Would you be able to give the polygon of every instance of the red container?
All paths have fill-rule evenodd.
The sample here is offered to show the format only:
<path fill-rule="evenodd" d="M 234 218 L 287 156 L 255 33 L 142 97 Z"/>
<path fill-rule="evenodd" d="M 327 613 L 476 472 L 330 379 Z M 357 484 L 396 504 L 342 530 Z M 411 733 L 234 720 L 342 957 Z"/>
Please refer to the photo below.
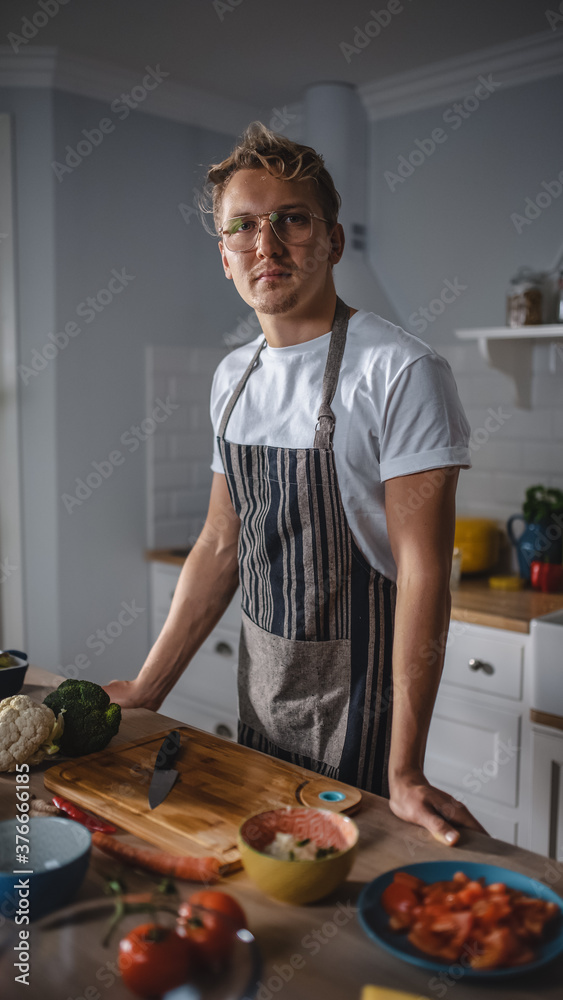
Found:
<path fill-rule="evenodd" d="M 530 580 L 532 588 L 539 590 L 544 593 L 557 593 L 560 589 L 563 578 L 563 565 L 544 563 L 540 561 L 532 561 L 530 568 Z"/>

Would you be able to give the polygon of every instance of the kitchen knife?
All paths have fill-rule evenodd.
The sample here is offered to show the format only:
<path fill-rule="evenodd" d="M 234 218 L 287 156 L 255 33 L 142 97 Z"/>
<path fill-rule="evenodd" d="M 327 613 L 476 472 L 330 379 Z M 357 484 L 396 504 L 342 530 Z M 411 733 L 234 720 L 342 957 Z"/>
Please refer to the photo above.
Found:
<path fill-rule="evenodd" d="M 158 753 L 149 790 L 149 805 L 152 810 L 162 803 L 169 793 L 178 778 L 179 772 L 173 767 L 181 746 L 180 732 L 172 731 L 164 739 Z"/>

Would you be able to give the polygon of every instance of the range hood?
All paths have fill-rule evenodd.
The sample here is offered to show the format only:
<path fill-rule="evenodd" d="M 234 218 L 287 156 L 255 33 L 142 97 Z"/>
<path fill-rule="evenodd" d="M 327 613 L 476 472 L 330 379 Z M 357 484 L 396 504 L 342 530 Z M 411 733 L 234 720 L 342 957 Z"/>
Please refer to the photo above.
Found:
<path fill-rule="evenodd" d="M 305 92 L 305 125 L 303 142 L 322 154 L 327 168 L 343 201 L 339 219 L 345 229 L 346 243 L 343 257 L 335 267 L 333 272 L 336 289 L 340 297 L 351 306 L 373 312 L 400 326 L 400 321 L 370 264 L 367 254 L 370 200 L 368 190 L 368 131 L 366 114 L 355 86 L 337 82 L 312 84 Z"/>

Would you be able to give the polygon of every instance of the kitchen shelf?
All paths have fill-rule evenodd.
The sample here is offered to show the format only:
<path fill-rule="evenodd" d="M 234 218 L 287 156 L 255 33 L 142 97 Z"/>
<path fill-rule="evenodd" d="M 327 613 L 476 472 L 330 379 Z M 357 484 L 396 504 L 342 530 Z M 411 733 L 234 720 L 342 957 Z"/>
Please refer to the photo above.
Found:
<path fill-rule="evenodd" d="M 531 409 L 531 382 L 533 349 L 535 342 L 541 340 L 550 340 L 554 351 L 550 357 L 550 371 L 555 372 L 557 353 L 561 353 L 563 360 L 563 348 L 558 349 L 556 345 L 563 344 L 563 324 L 544 324 L 520 327 L 498 327 L 455 330 L 456 337 L 461 340 L 477 340 L 480 353 L 490 367 L 497 369 L 513 379 L 516 389 L 516 405 L 525 409 Z"/>

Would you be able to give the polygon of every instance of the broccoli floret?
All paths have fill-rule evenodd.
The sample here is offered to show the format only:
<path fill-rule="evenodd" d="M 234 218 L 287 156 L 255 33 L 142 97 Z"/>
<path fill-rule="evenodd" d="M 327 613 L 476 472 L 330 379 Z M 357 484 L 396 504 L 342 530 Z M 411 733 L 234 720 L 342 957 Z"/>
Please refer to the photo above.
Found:
<path fill-rule="evenodd" d="M 121 721 L 121 708 L 118 704 L 110 702 L 109 696 L 100 685 L 84 680 L 68 679 L 62 683 L 44 699 L 44 704 L 51 708 L 56 716 L 61 710 L 64 714 L 64 732 L 60 742 L 60 751 L 67 756 L 76 757 L 102 750 L 118 732 Z"/>

